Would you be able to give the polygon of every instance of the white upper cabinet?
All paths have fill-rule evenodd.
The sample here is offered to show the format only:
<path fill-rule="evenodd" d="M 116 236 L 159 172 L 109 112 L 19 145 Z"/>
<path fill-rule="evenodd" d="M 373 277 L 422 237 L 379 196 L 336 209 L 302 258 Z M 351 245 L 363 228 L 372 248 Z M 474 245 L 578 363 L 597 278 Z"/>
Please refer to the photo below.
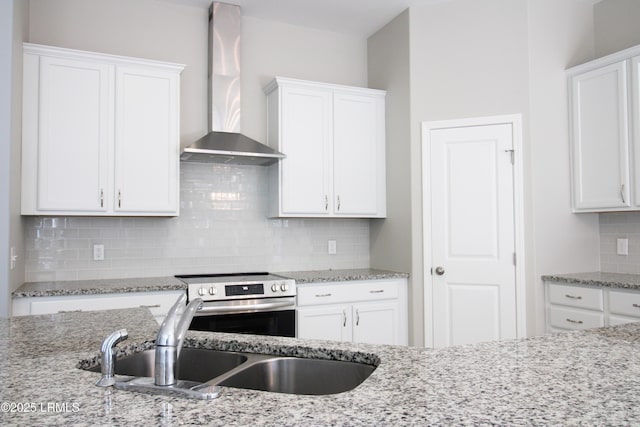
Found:
<path fill-rule="evenodd" d="M 178 197 L 177 184 L 179 177 L 179 164 L 176 160 L 179 140 L 178 127 L 179 122 L 175 118 L 179 117 L 178 81 L 175 72 L 130 66 L 118 66 L 116 72 L 115 181 L 114 210 L 121 213 L 156 212 L 176 213 L 178 208 Z"/>
<path fill-rule="evenodd" d="M 22 179 L 22 214 L 28 215 L 155 216 L 176 216 L 179 211 L 179 103 L 180 65 L 29 44 L 24 44 Z"/>
<path fill-rule="evenodd" d="M 269 216 L 274 217 L 386 217 L 385 140 L 385 91 L 288 79 L 277 77 L 265 89 L 268 99 L 268 144 L 284 153 L 287 157 L 270 168 L 271 202 Z"/>
<path fill-rule="evenodd" d="M 572 183 L 572 207 L 574 212 L 595 212 L 640 210 L 640 108 L 639 101 L 640 81 L 638 77 L 639 46 L 572 68 L 568 71 L 569 83 Z"/>

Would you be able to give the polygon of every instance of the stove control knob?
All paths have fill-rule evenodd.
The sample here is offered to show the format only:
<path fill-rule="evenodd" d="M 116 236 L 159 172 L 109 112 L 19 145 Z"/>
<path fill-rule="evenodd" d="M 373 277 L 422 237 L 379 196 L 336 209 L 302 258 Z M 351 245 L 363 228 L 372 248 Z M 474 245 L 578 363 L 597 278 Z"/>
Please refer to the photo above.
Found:
<path fill-rule="evenodd" d="M 206 291 L 206 290 L 203 286 L 203 288 L 198 289 L 198 295 L 203 296 L 205 295 Z"/>
<path fill-rule="evenodd" d="M 281 291 L 284 292 L 288 291 L 289 288 L 287 284 L 283 282 L 280 287 Z"/>
<path fill-rule="evenodd" d="M 275 283 L 271 285 L 271 288 L 272 292 L 277 292 L 278 290 L 278 285 Z"/>
<path fill-rule="evenodd" d="M 217 291 L 218 290 L 214 287 L 210 287 L 208 291 L 209 295 L 213 296 L 216 295 Z"/>

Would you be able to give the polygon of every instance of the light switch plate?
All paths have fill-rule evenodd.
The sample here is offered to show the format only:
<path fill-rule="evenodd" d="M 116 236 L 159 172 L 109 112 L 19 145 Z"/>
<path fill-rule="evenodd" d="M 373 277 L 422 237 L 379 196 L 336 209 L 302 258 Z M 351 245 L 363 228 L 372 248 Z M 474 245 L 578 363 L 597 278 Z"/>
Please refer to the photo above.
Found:
<path fill-rule="evenodd" d="M 626 238 L 618 238 L 617 241 L 617 254 L 620 255 L 628 255 L 628 239 Z"/>

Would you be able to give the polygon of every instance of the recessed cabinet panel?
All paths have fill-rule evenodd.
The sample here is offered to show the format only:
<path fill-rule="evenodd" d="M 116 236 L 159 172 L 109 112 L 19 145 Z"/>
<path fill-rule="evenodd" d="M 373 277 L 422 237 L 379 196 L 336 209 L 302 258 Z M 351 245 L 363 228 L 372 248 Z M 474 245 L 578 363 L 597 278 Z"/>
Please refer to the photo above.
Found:
<path fill-rule="evenodd" d="M 297 88 L 284 88 L 282 95 L 283 100 L 281 110 L 282 117 L 281 134 L 281 149 L 287 156 L 281 163 L 280 181 L 282 185 L 282 212 L 288 214 L 312 214 L 325 215 L 329 213 L 329 200 L 330 172 L 329 167 L 331 132 L 331 93 L 320 90 Z"/>
<path fill-rule="evenodd" d="M 352 309 L 353 329 L 353 341 L 357 343 L 384 344 L 390 344 L 397 345 L 401 344 L 400 337 L 398 331 L 401 330 L 399 326 L 399 303 L 395 301 L 388 302 L 355 304 Z"/>
<path fill-rule="evenodd" d="M 114 134 L 110 131 L 113 121 L 113 86 L 112 82 L 113 68 L 103 64 L 43 56 L 40 60 L 39 99 L 39 137 L 37 149 L 38 184 L 37 209 L 44 210 L 102 212 L 106 211 L 105 196 L 107 180 L 108 150 Z"/>
<path fill-rule="evenodd" d="M 343 94 L 336 94 L 334 98 L 334 181 L 335 209 L 338 214 L 350 214 L 375 215 L 378 207 L 377 195 L 379 186 L 378 165 L 377 139 L 381 134 L 377 126 L 379 122 L 376 121 L 378 104 L 374 98 L 362 96 Z"/>
<path fill-rule="evenodd" d="M 116 160 L 114 206 L 116 211 L 127 212 L 176 212 L 178 196 L 176 183 L 178 179 L 178 147 L 175 143 L 178 138 L 177 122 L 171 118 L 178 115 L 178 76 L 174 73 L 159 72 L 140 68 L 118 66 L 116 74 L 116 135 L 115 154 Z"/>
<path fill-rule="evenodd" d="M 304 339 L 317 339 L 339 341 L 352 341 L 351 326 L 351 306 L 323 306 L 321 307 L 306 307 L 297 309 L 297 326 L 298 330 L 297 337 Z"/>
<path fill-rule="evenodd" d="M 629 166 L 627 86 L 626 60 L 572 77 L 573 132 L 574 184 L 575 209 L 617 208 L 630 206 L 629 189 Z"/>
<path fill-rule="evenodd" d="M 633 202 L 634 210 L 640 209 L 640 56 L 636 56 L 630 59 L 631 67 L 631 91 L 632 95 L 631 114 L 631 118 L 630 123 L 633 130 L 631 143 L 633 156 L 632 161 L 633 180 L 634 192 L 633 190 L 634 197 Z"/>

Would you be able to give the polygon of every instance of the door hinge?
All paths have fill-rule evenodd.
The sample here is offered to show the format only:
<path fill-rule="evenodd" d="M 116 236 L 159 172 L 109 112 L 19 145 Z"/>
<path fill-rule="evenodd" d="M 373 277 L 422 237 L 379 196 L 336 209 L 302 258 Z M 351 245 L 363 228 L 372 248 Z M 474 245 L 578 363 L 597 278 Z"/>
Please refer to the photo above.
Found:
<path fill-rule="evenodd" d="M 510 153 L 510 156 L 511 164 L 514 165 L 514 160 L 515 162 L 514 156 L 515 150 L 513 149 L 509 149 L 504 151 Z"/>

